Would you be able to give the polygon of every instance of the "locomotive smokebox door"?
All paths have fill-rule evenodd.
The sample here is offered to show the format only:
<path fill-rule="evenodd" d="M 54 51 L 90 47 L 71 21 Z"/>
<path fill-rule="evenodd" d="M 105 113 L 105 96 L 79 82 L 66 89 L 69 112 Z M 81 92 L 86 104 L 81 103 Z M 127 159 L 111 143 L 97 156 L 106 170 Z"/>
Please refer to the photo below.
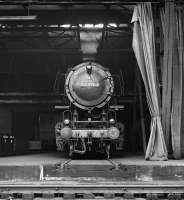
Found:
<path fill-rule="evenodd" d="M 105 105 L 110 99 L 114 89 L 114 83 L 111 75 L 109 71 L 98 64 L 93 62 L 85 62 L 73 68 L 69 73 L 66 80 L 66 93 L 69 99 L 74 105 L 78 107 L 86 110 L 95 108 L 95 107 L 99 108 Z"/>

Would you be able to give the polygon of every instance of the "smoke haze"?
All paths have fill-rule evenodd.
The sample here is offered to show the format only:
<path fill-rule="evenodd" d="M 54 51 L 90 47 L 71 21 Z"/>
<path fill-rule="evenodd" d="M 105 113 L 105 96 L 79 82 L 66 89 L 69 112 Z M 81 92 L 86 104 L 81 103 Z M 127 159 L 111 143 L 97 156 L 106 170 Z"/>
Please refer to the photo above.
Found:
<path fill-rule="evenodd" d="M 102 36 L 102 32 L 96 31 L 81 31 L 80 34 L 81 50 L 83 54 L 83 61 L 90 60 L 96 60 L 97 48 L 98 50 L 99 43 L 101 39 Z"/>

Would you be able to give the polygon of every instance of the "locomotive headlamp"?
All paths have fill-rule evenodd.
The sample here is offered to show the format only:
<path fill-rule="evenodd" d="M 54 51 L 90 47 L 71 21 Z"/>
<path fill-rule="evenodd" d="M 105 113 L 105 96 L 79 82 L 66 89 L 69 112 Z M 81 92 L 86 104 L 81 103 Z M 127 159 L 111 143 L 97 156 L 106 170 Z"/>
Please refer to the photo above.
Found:
<path fill-rule="evenodd" d="M 118 139 L 118 138 L 120 134 L 119 130 L 115 127 L 110 127 L 108 131 L 108 134 L 109 138 L 114 139 Z"/>
<path fill-rule="evenodd" d="M 113 118 L 112 117 L 109 121 L 109 122 L 111 125 L 115 124 L 115 119 Z"/>
<path fill-rule="evenodd" d="M 90 75 L 91 75 L 92 71 L 92 66 L 91 65 L 87 65 L 86 68 L 87 73 Z"/>
<path fill-rule="evenodd" d="M 69 125 L 70 124 L 70 120 L 69 119 L 65 119 L 64 121 L 64 125 Z"/>

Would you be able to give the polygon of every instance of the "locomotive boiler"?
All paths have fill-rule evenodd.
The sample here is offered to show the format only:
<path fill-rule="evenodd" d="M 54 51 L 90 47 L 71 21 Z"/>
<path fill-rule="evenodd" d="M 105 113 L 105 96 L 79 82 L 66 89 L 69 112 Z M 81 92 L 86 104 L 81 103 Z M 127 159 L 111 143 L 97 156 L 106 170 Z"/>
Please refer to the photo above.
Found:
<path fill-rule="evenodd" d="M 114 82 L 113 77 L 108 69 L 94 62 L 84 62 L 74 67 L 69 70 L 65 77 L 65 93 L 69 103 L 65 108 L 62 113 L 62 117 L 61 121 L 56 124 L 55 129 L 56 141 L 57 149 L 61 151 L 66 150 L 68 151 L 71 157 L 74 153 L 83 154 L 87 152 L 97 152 L 104 153 L 107 155 L 108 159 L 113 148 L 115 150 L 123 148 L 122 147 L 123 134 L 122 133 L 124 128 L 123 125 L 118 123 L 117 120 L 116 113 L 119 108 L 121 108 L 116 105 L 111 105 L 111 98 L 114 92 Z"/>

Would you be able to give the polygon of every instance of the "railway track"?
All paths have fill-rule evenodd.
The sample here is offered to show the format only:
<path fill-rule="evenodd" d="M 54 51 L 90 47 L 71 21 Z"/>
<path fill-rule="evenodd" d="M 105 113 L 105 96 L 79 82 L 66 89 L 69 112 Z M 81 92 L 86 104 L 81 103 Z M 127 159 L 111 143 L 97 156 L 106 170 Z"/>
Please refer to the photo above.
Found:
<path fill-rule="evenodd" d="M 176 200 L 183 199 L 184 195 L 184 183 L 168 183 L 170 182 L 162 183 L 130 183 L 125 182 L 123 183 L 119 183 L 113 182 L 115 183 L 93 184 L 78 184 L 70 182 L 65 183 L 61 182 L 42 181 L 38 182 L 13 183 L 0 183 L 0 199 L 34 199 L 38 198 L 43 199 L 53 199 L 57 198 L 62 199 L 98 199 L 96 198 L 105 199 L 134 199 L 140 198 L 152 200 L 161 199 L 165 199 Z"/>

